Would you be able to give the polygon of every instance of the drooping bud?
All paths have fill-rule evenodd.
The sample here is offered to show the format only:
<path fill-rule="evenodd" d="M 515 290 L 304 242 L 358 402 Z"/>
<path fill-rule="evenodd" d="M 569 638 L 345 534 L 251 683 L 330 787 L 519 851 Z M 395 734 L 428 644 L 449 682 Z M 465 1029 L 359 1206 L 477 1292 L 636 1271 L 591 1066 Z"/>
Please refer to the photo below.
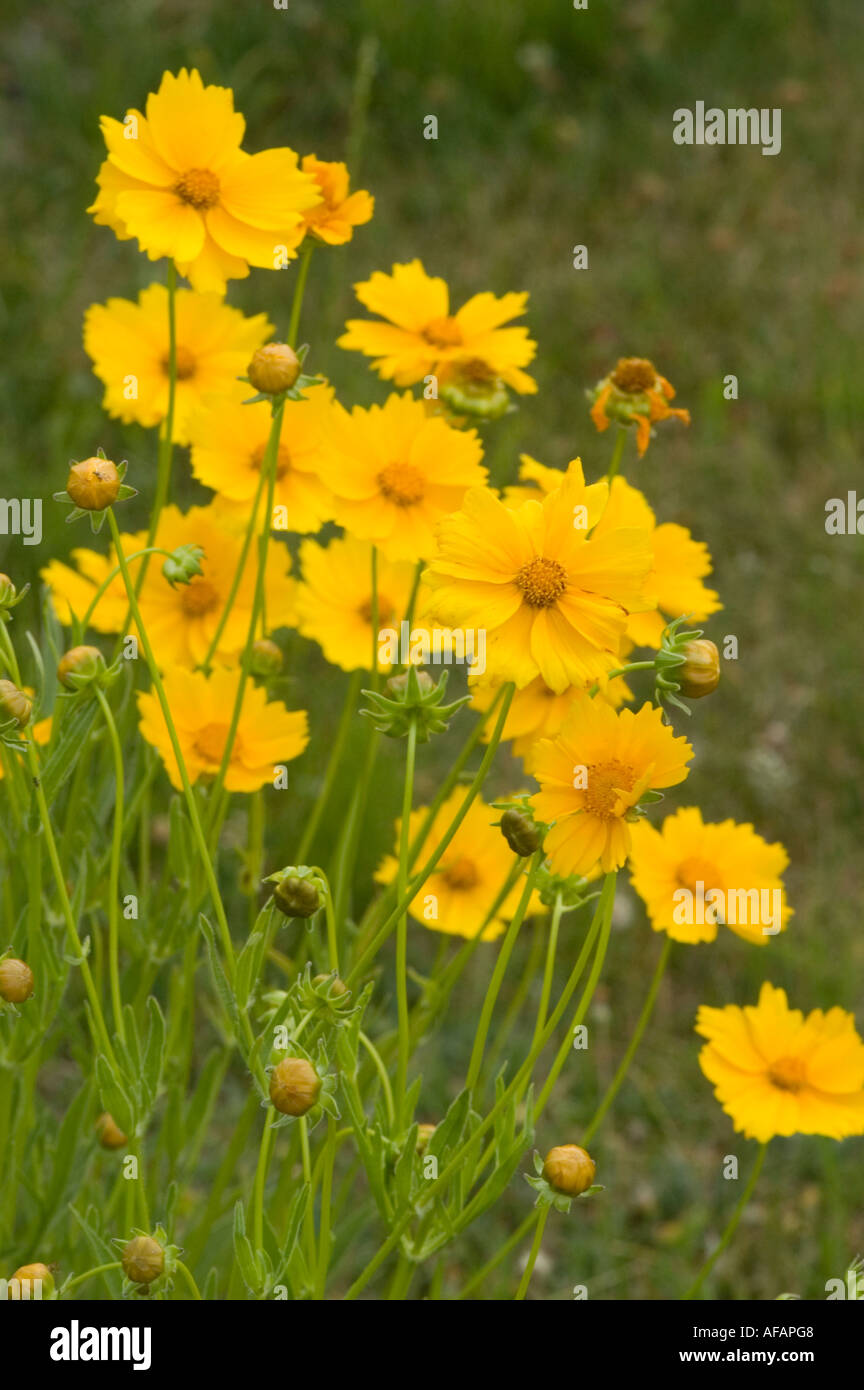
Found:
<path fill-rule="evenodd" d="M 127 1243 L 122 1252 L 121 1261 L 124 1272 L 131 1283 L 147 1285 L 151 1283 L 161 1275 L 164 1269 L 165 1257 L 163 1247 L 151 1236 L 137 1236 Z"/>
<path fill-rule="evenodd" d="M 542 836 L 532 820 L 527 816 L 512 808 L 508 808 L 501 813 L 500 828 L 511 850 L 520 857 L 529 857 L 539 849 L 542 842 Z"/>
<path fill-rule="evenodd" d="M 311 918 L 323 905 L 323 900 L 318 887 L 312 880 L 294 875 L 290 875 L 278 882 L 274 892 L 274 902 L 286 916 L 296 918 Z"/>
<path fill-rule="evenodd" d="M 19 1004 L 30 998 L 34 991 L 34 975 L 29 966 L 20 959 L 8 957 L 0 961 L 0 997 L 8 1003 Z"/>
<path fill-rule="evenodd" d="M 321 1087 L 321 1081 L 313 1066 L 303 1057 L 290 1057 L 282 1060 L 274 1068 L 271 1074 L 269 1092 L 272 1105 L 282 1114 L 298 1117 L 306 1114 L 316 1103 Z"/>
<path fill-rule="evenodd" d="M 263 346 L 256 351 L 247 368 L 247 375 L 251 384 L 262 394 L 277 395 L 289 390 L 294 386 L 301 372 L 301 362 L 294 350 L 287 343 L 271 343 Z"/>
<path fill-rule="evenodd" d="M 720 681 L 720 661 L 718 649 L 714 642 L 707 639 L 688 641 L 682 650 L 685 661 L 676 673 L 682 694 L 691 699 L 701 698 L 712 693 L 717 689 Z"/>
<path fill-rule="evenodd" d="M 280 648 L 271 638 L 260 638 L 255 641 L 252 648 L 251 669 L 253 675 L 266 679 L 277 675 L 281 672 L 283 665 L 283 654 Z"/>
<path fill-rule="evenodd" d="M 74 690 L 93 681 L 107 669 L 104 657 L 100 650 L 94 646 L 83 645 L 72 648 L 65 653 L 58 664 L 57 674 L 59 682 L 67 689 Z"/>
<path fill-rule="evenodd" d="M 569 1144 L 554 1147 L 547 1153 L 543 1166 L 542 1177 L 557 1191 L 571 1197 L 579 1196 L 593 1185 L 596 1170 L 596 1166 L 587 1151 L 576 1145 Z"/>
<path fill-rule="evenodd" d="M 13 682 L 7 679 L 0 679 L 0 722 L 15 721 L 20 729 L 29 725 L 32 709 L 32 702 Z"/>
<path fill-rule="evenodd" d="M 110 1113 L 105 1112 L 98 1117 L 96 1124 L 96 1129 L 100 1145 L 106 1149 L 112 1150 L 124 1147 L 128 1141 L 127 1136 L 116 1123 Z"/>

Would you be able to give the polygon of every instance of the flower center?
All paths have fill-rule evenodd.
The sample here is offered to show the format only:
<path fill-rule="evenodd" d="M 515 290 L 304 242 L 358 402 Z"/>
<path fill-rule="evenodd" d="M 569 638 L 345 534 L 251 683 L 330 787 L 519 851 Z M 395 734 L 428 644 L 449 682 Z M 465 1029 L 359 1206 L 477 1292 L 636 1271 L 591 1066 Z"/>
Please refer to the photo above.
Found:
<path fill-rule="evenodd" d="M 806 1084 L 806 1063 L 799 1057 L 783 1057 L 771 1064 L 768 1074 L 770 1082 L 777 1088 L 781 1090 L 796 1093 Z"/>
<path fill-rule="evenodd" d="M 204 211 L 216 205 L 219 200 L 220 187 L 218 177 L 207 169 L 193 168 L 185 172 L 174 186 L 173 191 L 182 201 L 199 211 Z"/>
<path fill-rule="evenodd" d="M 567 574 L 564 568 L 558 561 L 539 556 L 524 564 L 516 575 L 513 582 L 523 595 L 524 602 L 530 607 L 544 608 L 553 606 L 567 587 Z"/>
<path fill-rule="evenodd" d="M 446 316 L 430 320 L 423 330 L 422 336 L 430 345 L 441 348 L 447 348 L 461 345 L 463 341 L 461 329 L 454 316 Z"/>
<path fill-rule="evenodd" d="M 717 869 L 711 862 L 694 856 L 683 861 L 678 867 L 676 873 L 677 882 L 682 887 L 695 894 L 698 892 L 700 896 L 712 889 L 723 888 Z"/>
<path fill-rule="evenodd" d="M 604 820 L 613 819 L 620 790 L 630 791 L 636 780 L 635 770 L 616 759 L 587 766 L 587 784 L 584 795 L 584 810 Z"/>
<path fill-rule="evenodd" d="M 386 466 L 377 476 L 377 481 L 385 498 L 399 507 L 408 507 L 417 504 L 423 500 L 425 493 L 425 478 L 419 469 L 412 464 L 395 462 Z"/>
<path fill-rule="evenodd" d="M 389 624 L 395 615 L 395 605 L 386 597 L 379 593 L 378 598 L 378 614 L 379 624 L 383 626 Z M 363 602 L 356 611 L 365 623 L 371 623 L 372 617 L 372 602 L 371 597 Z"/>
<path fill-rule="evenodd" d="M 217 767 L 221 766 L 229 731 L 228 725 L 213 723 L 204 726 L 197 735 L 194 744 L 195 751 L 206 761 Z M 238 733 L 232 753 L 232 762 L 239 756 L 240 737 Z"/>
<path fill-rule="evenodd" d="M 496 374 L 493 368 L 481 358 L 472 358 L 459 363 L 458 372 L 460 378 L 478 384 L 487 383 L 496 380 Z"/>
<path fill-rule="evenodd" d="M 291 456 L 287 446 L 280 444 L 277 455 L 276 474 L 277 480 L 281 480 L 291 468 Z M 267 446 L 260 444 L 254 451 L 250 461 L 253 469 L 260 472 Z"/>
<path fill-rule="evenodd" d="M 185 346 L 178 344 L 175 349 L 176 375 L 178 380 L 187 379 L 194 375 L 196 368 L 196 361 L 191 351 Z M 165 375 L 170 377 L 170 357 L 167 353 L 162 359 L 161 366 Z"/>
<path fill-rule="evenodd" d="M 621 358 L 618 362 L 611 378 L 613 383 L 619 390 L 629 394 L 639 394 L 651 388 L 655 383 L 657 374 L 654 366 L 648 359 L 630 358 Z"/>
<path fill-rule="evenodd" d="M 214 585 L 206 578 L 202 576 L 193 576 L 189 583 L 182 588 L 181 607 L 185 615 L 189 617 L 199 617 L 219 606 L 220 602 L 220 596 Z"/>
<path fill-rule="evenodd" d="M 456 891 L 465 891 L 474 888 L 479 881 L 479 875 L 474 861 L 463 856 L 458 858 L 443 872 L 442 876 L 448 887 Z"/>

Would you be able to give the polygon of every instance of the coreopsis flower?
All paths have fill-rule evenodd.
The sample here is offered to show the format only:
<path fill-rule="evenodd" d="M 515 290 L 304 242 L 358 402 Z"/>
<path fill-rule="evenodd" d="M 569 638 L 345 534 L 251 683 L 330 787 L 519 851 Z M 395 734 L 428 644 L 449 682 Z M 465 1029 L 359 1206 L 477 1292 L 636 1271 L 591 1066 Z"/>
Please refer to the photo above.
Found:
<path fill-rule="evenodd" d="M 708 1040 L 698 1056 L 702 1072 L 714 1084 L 716 1097 L 738 1131 L 763 1143 L 778 1135 L 817 1134 L 837 1139 L 864 1133 L 864 1044 L 856 1031 L 854 1016 L 835 1006 L 826 1012 L 818 1008 L 805 1017 L 801 1011 L 789 1008 L 785 991 L 766 982 L 762 984 L 758 1005 L 699 1008 L 695 1031 Z"/>
<path fill-rule="evenodd" d="M 359 301 L 384 321 L 356 319 L 347 321 L 347 331 L 337 342 L 343 348 L 360 351 L 375 359 L 371 364 L 381 377 L 405 387 L 434 374 L 442 384 L 456 368 L 502 381 L 520 394 L 537 392 L 536 382 L 522 369 L 531 362 L 537 349 L 525 326 L 501 327 L 526 312 L 527 293 L 509 293 L 499 298 L 488 292 L 473 295 L 454 315 L 450 312 L 449 288 L 443 279 L 429 276 L 418 259 L 408 263 L 394 265 L 391 275 L 376 271 L 368 281 L 354 285 Z"/>
<path fill-rule="evenodd" d="M 614 420 L 622 425 L 635 425 L 638 452 L 641 458 L 647 449 L 652 433 L 652 424 L 674 417 L 686 424 L 690 423 L 689 411 L 668 405 L 676 393 L 669 381 L 658 373 L 653 364 L 647 359 L 635 358 L 621 358 L 612 372 L 598 383 L 591 395 L 593 402 L 590 413 L 597 430 L 603 433 Z"/>
<path fill-rule="evenodd" d="M 561 692 L 553 691 L 539 675 L 525 687 L 514 692 L 502 733 L 503 741 L 512 741 L 512 754 L 522 759 L 526 771 L 532 771 L 532 751 L 540 740 L 553 738 L 557 735 L 569 716 L 577 688 L 585 691 L 585 687 L 569 687 Z M 605 699 L 615 708 L 632 699 L 633 695 L 623 679 L 599 682 L 598 697 Z M 499 686 L 482 680 L 468 682 L 472 693 L 472 706 L 482 711 L 488 709 Z M 495 723 L 493 716 L 484 727 L 482 738 L 486 743 L 491 738 Z"/>
<path fill-rule="evenodd" d="M 644 902 L 654 931 L 666 931 L 672 939 L 691 943 L 714 941 L 721 924 L 753 944 L 764 944 L 781 929 L 785 929 L 792 912 L 786 901 L 782 878 L 789 861 L 785 848 L 779 843 L 769 844 L 749 825 L 728 820 L 721 823 L 704 823 L 699 808 L 682 808 L 665 819 L 658 831 L 644 819 L 631 827 L 630 867 L 633 885 Z"/>
<path fill-rule="evenodd" d="M 302 158 L 302 171 L 315 179 L 322 201 L 303 214 L 304 230 L 328 245 L 343 245 L 352 239 L 354 227 L 368 223 L 372 218 L 375 200 L 365 189 L 349 193 L 350 180 L 348 168 L 344 163 L 319 160 L 313 153 Z"/>
<path fill-rule="evenodd" d="M 238 688 L 239 671 L 219 667 L 209 675 L 173 667 L 165 671 L 163 683 L 190 781 L 217 775 L 222 763 Z M 274 781 L 274 768 L 301 755 L 308 741 L 306 711 L 290 711 L 280 702 L 268 702 L 264 688 L 246 683 L 238 726 L 225 778 L 227 791 L 252 792 Z M 173 786 L 182 790 L 180 773 L 158 699 L 153 692 L 138 693 L 141 735 L 159 752 Z"/>
<path fill-rule="evenodd" d="M 328 421 L 326 479 L 334 497 L 334 520 L 360 539 L 374 543 L 392 560 L 427 558 L 435 551 L 435 525 L 461 505 L 467 489 L 485 482 L 487 474 L 481 463 L 482 447 L 475 430 L 454 430 L 441 418 L 429 416 L 421 403 L 408 394 L 392 394 L 383 406 L 355 407 L 350 413 L 334 402 Z"/>
<path fill-rule="evenodd" d="M 226 501 L 246 521 L 258 489 L 265 450 L 271 427 L 271 411 L 267 402 L 244 404 L 239 398 L 217 399 L 195 412 L 188 423 L 192 471 L 199 480 Z M 324 425 L 332 398 L 332 388 L 323 385 L 308 388 L 302 401 L 285 401 L 275 481 L 273 529 L 304 533 L 317 531 L 332 515 L 332 497 L 322 475 L 325 456 L 322 443 Z"/>
<path fill-rule="evenodd" d="M 241 557 L 243 537 L 223 526 L 220 513 L 212 504 L 183 513 L 173 505 L 162 509 L 154 544 L 169 553 L 193 544 L 204 550 L 196 572 L 187 583 L 172 582 L 164 573 L 159 556 L 150 556 L 139 598 L 140 611 L 160 668 L 202 665 L 219 630 Z M 84 549 L 72 552 L 75 569 L 55 559 L 41 572 L 62 623 L 69 624 L 72 614 L 82 618 L 101 584 L 116 566 L 113 549 L 105 556 Z M 244 648 L 253 606 L 258 558 L 251 547 L 227 618 L 223 625 L 212 660 L 229 664 L 236 661 Z M 265 597 L 270 628 L 292 623 L 295 582 L 289 574 L 290 556 L 285 546 L 276 542 L 268 548 Z M 127 632 L 128 599 L 121 575 L 113 578 L 92 613 L 91 626 L 103 633 Z M 146 531 L 121 536 L 124 556 L 134 556 L 148 545 Z M 143 560 L 129 559 L 129 574 L 135 584 Z"/>
<path fill-rule="evenodd" d="M 430 589 L 429 614 L 454 626 L 487 630 L 487 671 L 491 677 L 525 687 L 539 675 L 556 692 L 602 679 L 610 671 L 610 658 L 619 655 L 629 615 L 653 606 L 644 588 L 651 564 L 650 533 L 621 527 L 596 537 L 592 534 L 609 495 L 606 482 L 587 486 L 579 459 L 572 462 L 558 489 L 543 499 L 510 508 L 490 489 L 470 489 L 460 512 L 445 518 L 438 530 L 438 553 L 424 575 Z"/>
<path fill-rule="evenodd" d="M 671 727 L 664 724 L 661 710 L 646 702 L 637 713 L 627 709 L 615 712 L 607 703 L 577 691 L 569 717 L 556 738 L 539 742 L 532 755 L 532 772 L 542 789 L 531 798 L 537 818 L 554 825 L 544 840 L 552 873 L 586 875 L 598 864 L 606 874 L 624 864 L 630 851 L 634 809 L 645 793 L 680 784 L 686 778 L 693 749 L 685 738 L 675 736 Z"/>
<path fill-rule="evenodd" d="M 100 122 L 108 153 L 98 175 L 99 194 L 89 210 L 98 224 L 110 226 L 120 239 L 138 238 L 139 248 L 153 260 L 169 256 L 196 289 L 224 293 L 227 279 L 247 277 L 251 265 L 275 270 L 293 256 L 304 232 L 303 214 L 321 200 L 316 179 L 299 169 L 297 153 L 285 146 L 250 155 L 240 148 L 246 124 L 242 115 L 235 111 L 232 89 L 204 85 L 197 70 L 182 70 L 176 75 L 165 71 L 158 92 L 147 95 L 146 116 L 136 109 L 128 110 L 124 123 L 103 115 Z"/>
<path fill-rule="evenodd" d="M 300 564 L 302 576 L 297 585 L 295 603 L 298 631 L 319 644 L 327 661 L 347 671 L 370 669 L 372 649 L 372 592 L 371 545 L 352 536 L 331 540 L 326 547 L 313 540 L 305 540 L 300 546 Z M 408 560 L 392 561 L 380 555 L 377 566 L 378 630 L 393 629 L 398 633 L 408 610 L 416 567 Z"/>
<path fill-rule="evenodd" d="M 428 879 L 410 905 L 408 911 L 415 920 L 431 929 L 468 938 L 474 937 L 492 908 L 504 882 L 513 865 L 513 854 L 495 823 L 501 816 L 478 799 L 474 801 L 434 872 Z M 436 813 L 425 842 L 430 845 L 438 844 L 464 799 L 464 789 L 456 788 Z M 515 913 L 524 885 L 518 882 L 482 933 L 482 940 L 489 941 L 497 938 Z M 387 884 L 396 878 L 398 858 L 392 855 L 385 858 L 375 875 L 376 881 Z M 412 844 L 426 817 L 426 807 L 413 810 L 408 823 Z M 544 911 L 537 894 L 532 892 L 528 913 Z M 401 820 L 396 823 L 396 841 L 398 845 Z"/>
<path fill-rule="evenodd" d="M 126 423 L 138 423 L 149 428 L 160 424 L 167 416 L 169 389 L 169 349 L 168 290 L 156 282 L 140 292 L 137 303 L 116 297 L 90 307 L 85 315 L 84 346 L 93 363 L 93 370 L 106 387 L 102 405 L 108 413 Z M 223 303 L 220 295 L 180 289 L 176 295 L 176 385 L 173 436 L 176 443 L 187 444 L 190 414 L 212 397 L 232 397 L 240 402 L 249 389 L 237 379 L 244 374 L 251 355 L 274 331 L 264 313 L 249 317 Z"/>

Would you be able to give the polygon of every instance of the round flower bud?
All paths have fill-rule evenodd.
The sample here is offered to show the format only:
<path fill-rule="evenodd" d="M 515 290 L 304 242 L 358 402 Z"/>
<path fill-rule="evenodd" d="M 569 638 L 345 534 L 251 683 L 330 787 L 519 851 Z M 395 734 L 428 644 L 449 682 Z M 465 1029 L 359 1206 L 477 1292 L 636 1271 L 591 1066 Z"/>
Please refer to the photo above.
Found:
<path fill-rule="evenodd" d="M 132 1239 L 125 1247 L 121 1256 L 122 1267 L 128 1279 L 134 1284 L 151 1284 L 164 1270 L 164 1251 L 160 1244 L 150 1236 L 139 1236 Z"/>
<path fill-rule="evenodd" d="M 686 661 L 674 673 L 683 695 L 694 700 L 710 694 L 718 687 L 720 679 L 720 665 L 718 648 L 712 641 L 705 639 L 689 641 L 681 649 Z"/>
<path fill-rule="evenodd" d="M 8 957 L 0 961 L 0 997 L 7 1002 L 16 1004 L 25 1002 L 34 992 L 34 975 L 29 966 L 20 959 Z"/>
<path fill-rule="evenodd" d="M 277 644 L 269 638 L 262 638 L 255 641 L 252 648 L 251 669 L 253 675 L 264 678 L 268 678 L 279 674 L 283 667 L 283 653 Z"/>
<path fill-rule="evenodd" d="M 334 996 L 341 996 L 345 995 L 349 992 L 346 985 L 338 976 L 334 977 L 323 974 L 318 974 L 313 978 L 312 985 L 329 985 L 329 993 Z"/>
<path fill-rule="evenodd" d="M 30 720 L 32 709 L 32 702 L 13 682 L 7 679 L 0 679 L 0 722 L 15 720 L 20 728 L 26 727 Z"/>
<path fill-rule="evenodd" d="M 121 483 L 121 478 L 116 466 L 112 461 L 99 457 L 92 457 L 72 465 L 67 482 L 66 491 L 71 501 L 79 508 L 89 511 L 101 511 L 112 505 L 118 499 Z"/>
<path fill-rule="evenodd" d="M 306 1114 L 315 1104 L 321 1088 L 321 1082 L 313 1066 L 302 1057 L 284 1058 L 273 1070 L 270 1079 L 270 1101 L 280 1113 L 297 1117 Z"/>
<path fill-rule="evenodd" d="M 103 1148 L 112 1150 L 124 1147 L 128 1142 L 126 1134 L 122 1131 L 108 1112 L 104 1112 L 98 1118 L 95 1126 L 100 1144 Z"/>
<path fill-rule="evenodd" d="M 247 374 L 250 382 L 260 393 L 276 395 L 288 390 L 294 385 L 300 375 L 301 364 L 293 349 L 286 343 L 272 343 L 261 347 L 255 353 L 247 368 Z"/>
<path fill-rule="evenodd" d="M 106 669 L 105 660 L 100 650 L 93 646 L 82 645 L 73 648 L 65 653 L 58 664 L 57 675 L 61 684 L 68 689 L 75 689 L 79 682 L 70 680 L 70 676 L 79 677 L 91 680 Z"/>
<path fill-rule="evenodd" d="M 295 875 L 290 875 L 278 883 L 274 891 L 274 899 L 277 906 L 286 916 L 294 918 L 310 918 L 324 905 L 317 886 L 311 881 Z"/>
<path fill-rule="evenodd" d="M 418 1155 L 422 1155 L 427 1149 L 432 1136 L 437 1126 L 431 1123 L 420 1123 L 418 1126 L 418 1132 L 416 1146 L 416 1151 Z"/>
<path fill-rule="evenodd" d="M 584 1149 L 576 1145 L 568 1145 L 553 1147 L 546 1156 L 542 1172 L 544 1179 L 558 1191 L 572 1197 L 577 1196 L 586 1191 L 593 1183 L 597 1166 Z"/>
<path fill-rule="evenodd" d="M 37 1262 L 17 1268 L 7 1284 L 7 1300 L 14 1300 L 19 1301 L 25 1297 L 33 1299 L 36 1293 L 35 1286 L 39 1280 L 41 1287 L 38 1292 L 42 1298 L 49 1297 L 54 1292 L 55 1282 L 51 1269 L 43 1263 Z M 30 1285 L 26 1291 L 22 1286 L 25 1282 Z"/>
<path fill-rule="evenodd" d="M 407 690 L 409 674 L 407 671 L 390 677 L 387 681 L 385 687 L 390 694 L 397 698 L 404 696 Z M 435 682 L 427 671 L 415 667 L 414 669 L 421 694 L 425 694 L 435 688 Z"/>
<path fill-rule="evenodd" d="M 541 845 L 541 835 L 529 817 L 512 808 L 508 808 L 501 815 L 500 828 L 511 850 L 520 857 L 530 857 Z"/>

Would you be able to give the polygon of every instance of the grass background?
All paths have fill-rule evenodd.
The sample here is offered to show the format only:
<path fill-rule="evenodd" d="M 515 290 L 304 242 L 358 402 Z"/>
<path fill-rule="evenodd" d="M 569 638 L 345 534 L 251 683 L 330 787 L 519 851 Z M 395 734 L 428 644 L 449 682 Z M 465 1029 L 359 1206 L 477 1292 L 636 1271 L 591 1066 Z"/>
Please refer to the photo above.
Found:
<path fill-rule="evenodd" d="M 376 218 L 348 247 L 316 259 L 304 316 L 304 335 L 345 402 L 383 399 L 383 388 L 358 357 L 332 345 L 354 305 L 351 282 L 413 255 L 450 282 L 456 304 L 478 290 L 528 289 L 540 394 L 486 432 L 487 459 L 497 480 L 512 480 L 520 450 L 559 466 L 579 452 L 593 477 L 605 469 L 610 443 L 590 426 L 583 393 L 620 354 L 651 355 L 694 415 L 690 430 L 669 425 L 628 477 L 644 489 L 661 519 L 682 521 L 710 545 L 724 607 L 709 635 L 737 635 L 740 653 L 715 697 L 693 711 L 697 761 L 685 789 L 665 805 L 699 803 L 708 818 L 748 821 L 790 850 L 791 930 L 760 952 L 727 933 L 712 947 L 676 949 L 649 1034 L 612 1115 L 593 1146 L 607 1194 L 590 1209 L 550 1223 L 533 1296 L 563 1300 L 581 1282 L 593 1297 L 660 1298 L 680 1295 L 740 1190 L 721 1179 L 723 1155 L 737 1154 L 746 1173 L 756 1148 L 734 1135 L 698 1068 L 693 1019 L 698 1003 L 749 1002 L 766 975 L 804 1009 L 841 1003 L 864 1025 L 864 942 L 860 915 L 862 746 L 860 680 L 861 538 L 825 535 L 824 502 L 855 488 L 861 472 L 854 434 L 864 406 L 862 271 L 860 92 L 864 11 L 841 0 L 739 0 L 714 8 L 699 0 L 591 0 L 585 12 L 559 0 L 293 0 L 285 11 L 266 3 L 137 0 L 131 7 L 86 0 L 69 7 L 6 3 L 0 74 L 0 334 L 6 362 L 0 393 L 0 496 L 49 495 L 64 482 L 66 461 L 95 450 L 130 459 L 142 519 L 156 478 L 154 437 L 105 418 L 81 343 L 82 314 L 92 300 L 132 294 L 162 272 L 84 215 L 102 153 L 97 117 L 141 104 L 165 69 L 197 64 L 205 80 L 234 86 L 252 150 L 285 143 L 328 159 L 351 156 L 355 184 L 375 192 Z M 776 1140 L 746 1222 L 710 1285 L 716 1297 L 770 1298 L 787 1289 L 815 1298 L 864 1246 L 864 1141 Z M 541 1149 L 576 1137 L 628 1039 L 660 947 L 635 900 L 622 893 L 604 985 L 590 1016 L 592 1048 L 567 1067 L 537 1137 Z M 344 686 L 308 642 L 290 636 L 292 698 L 319 711 L 289 807 L 272 796 L 268 837 L 275 865 L 282 862 L 315 785 Z M 754 148 L 674 146 L 671 112 L 702 99 L 709 105 L 782 108 L 783 153 L 770 159 Z M 492 955 L 482 952 L 420 1060 L 434 1100 L 458 1088 Z M 449 1251 L 446 1289 L 455 1287 L 528 1211 L 529 1190 L 515 1182 L 504 1203 Z M 389 846 L 402 750 L 388 747 L 364 837 L 364 873 Z M 40 550 L 0 536 L 0 566 L 18 579 L 76 543 L 48 501 Z M 258 273 L 229 287 L 230 301 L 286 326 L 293 278 Z M 459 730 L 438 743 L 420 776 L 421 796 L 463 737 Z M 436 944 L 415 927 L 411 957 L 421 970 Z M 512 1297 L 513 1259 L 486 1295 Z M 195 499 L 180 451 L 178 497 Z M 589 270 L 572 269 L 573 245 L 588 246 Z M 577 932 L 563 931 L 562 969 L 572 960 Z M 722 399 L 725 374 L 738 376 L 739 400 Z M 423 118 L 438 115 L 438 141 L 422 139 Z M 504 766 L 498 786 L 518 786 L 519 768 Z"/>

